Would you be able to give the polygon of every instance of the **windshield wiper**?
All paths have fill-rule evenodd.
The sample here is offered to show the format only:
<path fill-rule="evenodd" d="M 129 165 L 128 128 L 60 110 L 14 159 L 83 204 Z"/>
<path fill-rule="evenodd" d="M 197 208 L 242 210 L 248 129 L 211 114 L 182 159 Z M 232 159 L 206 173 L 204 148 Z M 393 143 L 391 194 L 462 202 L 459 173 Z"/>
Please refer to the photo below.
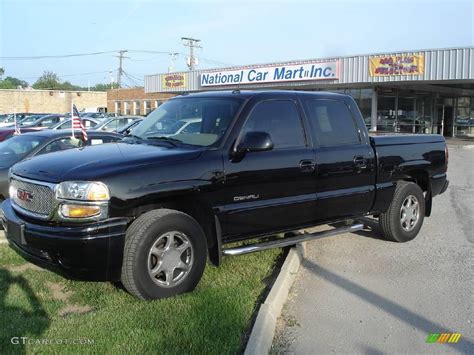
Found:
<path fill-rule="evenodd" d="M 164 136 L 151 136 L 153 137 L 148 137 L 145 139 L 149 140 L 160 141 L 168 143 L 173 146 L 176 147 L 180 144 L 183 143 L 182 141 L 177 139 Z"/>

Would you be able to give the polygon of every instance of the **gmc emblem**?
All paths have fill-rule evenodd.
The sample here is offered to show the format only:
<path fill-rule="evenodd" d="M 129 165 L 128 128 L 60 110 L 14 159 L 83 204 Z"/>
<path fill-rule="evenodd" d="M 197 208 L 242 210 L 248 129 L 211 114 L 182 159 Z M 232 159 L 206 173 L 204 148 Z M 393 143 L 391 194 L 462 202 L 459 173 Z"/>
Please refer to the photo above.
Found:
<path fill-rule="evenodd" d="M 19 189 L 17 191 L 17 195 L 18 199 L 23 200 L 21 201 L 31 202 L 33 199 L 33 193 L 25 190 Z"/>

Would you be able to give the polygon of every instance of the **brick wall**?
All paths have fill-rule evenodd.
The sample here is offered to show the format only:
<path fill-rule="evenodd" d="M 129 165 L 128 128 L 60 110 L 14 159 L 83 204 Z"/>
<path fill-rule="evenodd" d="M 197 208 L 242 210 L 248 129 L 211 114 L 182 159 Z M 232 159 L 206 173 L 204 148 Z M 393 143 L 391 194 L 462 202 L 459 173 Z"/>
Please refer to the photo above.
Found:
<path fill-rule="evenodd" d="M 136 115 L 134 114 L 144 115 L 163 102 L 176 95 L 177 94 L 151 93 L 145 93 L 143 87 L 141 88 L 118 89 L 107 91 L 107 108 L 108 112 L 116 112 L 116 107 L 120 108 L 120 114 L 125 114 Z"/>
<path fill-rule="evenodd" d="M 0 113 L 12 113 L 15 109 L 16 112 L 37 113 L 63 113 L 70 112 L 71 104 L 72 99 L 80 111 L 87 108 L 106 107 L 107 103 L 107 92 L 83 91 L 68 91 L 46 90 L 18 90 L 0 89 Z"/>

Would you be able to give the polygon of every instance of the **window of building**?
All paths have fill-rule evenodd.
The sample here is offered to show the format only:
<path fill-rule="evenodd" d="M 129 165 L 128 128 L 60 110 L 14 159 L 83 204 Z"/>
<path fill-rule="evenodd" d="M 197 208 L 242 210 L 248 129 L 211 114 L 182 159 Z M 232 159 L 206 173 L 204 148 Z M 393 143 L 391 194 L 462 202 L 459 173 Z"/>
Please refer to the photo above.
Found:
<path fill-rule="evenodd" d="M 134 115 L 140 115 L 141 107 L 140 109 L 141 103 L 140 101 L 134 101 Z"/>
<path fill-rule="evenodd" d="M 303 125 L 298 110 L 294 102 L 287 100 L 272 100 L 258 103 L 252 111 L 242 130 L 242 134 L 253 131 L 264 132 L 270 133 L 275 149 L 297 148 L 306 146 Z"/>
<path fill-rule="evenodd" d="M 458 97 L 457 102 L 456 115 L 454 123 L 455 127 L 455 131 L 457 135 L 466 135 L 474 133 L 474 109 L 473 104 L 474 98 L 466 97 Z"/>
<path fill-rule="evenodd" d="M 130 102 L 124 102 L 124 112 L 122 112 L 126 115 L 130 115 L 131 113 L 131 106 Z"/>
<path fill-rule="evenodd" d="M 122 114 L 121 113 L 121 103 L 120 101 L 116 101 L 115 104 L 115 113 L 118 115 Z"/>
<path fill-rule="evenodd" d="M 159 107 L 163 102 L 160 100 L 155 100 L 155 109 Z"/>
<path fill-rule="evenodd" d="M 146 115 L 151 112 L 151 102 L 149 101 L 144 101 L 144 114 Z"/>
<path fill-rule="evenodd" d="M 360 143 L 360 138 L 357 126 L 352 115 L 347 106 L 344 102 L 337 100 L 316 99 L 306 101 L 306 107 L 308 111 L 310 120 L 311 128 L 318 143 L 322 146 L 332 146 L 339 145 L 356 144 Z"/>
<path fill-rule="evenodd" d="M 406 133 L 415 133 L 415 118 L 416 120 L 414 97 L 407 97 L 399 96 L 398 101 L 396 119 L 396 131 Z"/>
<path fill-rule="evenodd" d="M 377 103 L 377 131 L 394 132 L 396 124 L 396 96 L 385 96 L 379 95 Z"/>

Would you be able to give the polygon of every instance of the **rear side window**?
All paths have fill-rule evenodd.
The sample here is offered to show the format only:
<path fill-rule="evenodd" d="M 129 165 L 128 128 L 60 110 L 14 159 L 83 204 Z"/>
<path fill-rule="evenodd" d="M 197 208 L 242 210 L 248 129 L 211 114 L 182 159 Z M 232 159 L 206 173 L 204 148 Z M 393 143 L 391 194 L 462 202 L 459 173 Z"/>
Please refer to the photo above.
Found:
<path fill-rule="evenodd" d="M 242 134 L 253 131 L 270 133 L 275 149 L 293 148 L 306 147 L 303 125 L 297 107 L 293 101 L 285 100 L 271 100 L 258 103 L 251 113 L 243 128 Z"/>
<path fill-rule="evenodd" d="M 344 102 L 337 100 L 329 100 L 320 99 L 316 100 L 308 100 L 306 103 L 306 109 L 307 109 L 313 134 L 320 146 L 330 146 L 354 144 L 360 143 L 360 138 L 357 126 L 349 109 Z"/>

